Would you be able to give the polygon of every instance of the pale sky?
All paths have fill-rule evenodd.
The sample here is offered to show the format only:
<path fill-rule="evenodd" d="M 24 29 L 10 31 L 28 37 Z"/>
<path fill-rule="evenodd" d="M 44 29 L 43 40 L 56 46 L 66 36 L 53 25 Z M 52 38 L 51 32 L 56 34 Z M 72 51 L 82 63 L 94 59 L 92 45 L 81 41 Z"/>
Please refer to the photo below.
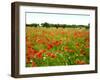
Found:
<path fill-rule="evenodd" d="M 44 13 L 26 13 L 26 24 L 38 23 L 39 24 L 46 22 L 54 24 L 70 24 L 83 25 L 88 25 L 90 22 L 90 16 L 88 15 L 84 15 L 70 14 L 58 14 Z"/>

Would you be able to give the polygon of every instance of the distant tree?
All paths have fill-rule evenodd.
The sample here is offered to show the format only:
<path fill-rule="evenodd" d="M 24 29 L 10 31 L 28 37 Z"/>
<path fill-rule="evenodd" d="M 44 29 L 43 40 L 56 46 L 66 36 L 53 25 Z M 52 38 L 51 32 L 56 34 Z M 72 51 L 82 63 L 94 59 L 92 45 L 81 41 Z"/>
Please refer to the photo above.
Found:
<path fill-rule="evenodd" d="M 40 24 L 33 23 L 32 26 L 34 27 L 38 27 L 39 25 Z"/>
<path fill-rule="evenodd" d="M 36 23 L 31 23 L 33 24 L 26 24 L 27 27 L 38 27 L 40 25 Z"/>
<path fill-rule="evenodd" d="M 44 23 L 42 23 L 41 26 L 44 27 L 50 27 L 50 24 L 46 22 Z"/>
<path fill-rule="evenodd" d="M 90 28 L 90 24 L 88 24 L 88 25 L 84 27 L 87 29 L 89 29 Z"/>

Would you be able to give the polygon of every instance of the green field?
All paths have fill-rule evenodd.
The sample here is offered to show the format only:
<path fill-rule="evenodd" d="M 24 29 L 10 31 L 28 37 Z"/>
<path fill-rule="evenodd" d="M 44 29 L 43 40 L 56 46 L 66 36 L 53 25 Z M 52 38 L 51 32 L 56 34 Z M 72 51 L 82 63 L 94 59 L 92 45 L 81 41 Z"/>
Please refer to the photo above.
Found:
<path fill-rule="evenodd" d="M 71 65 L 78 65 L 89 64 L 89 57 L 90 59 L 89 54 L 89 29 L 81 28 L 82 29 L 78 28 L 64 28 L 58 27 L 60 28 L 53 27 L 49 28 L 43 27 L 33 27 L 27 26 L 26 29 L 26 67 L 33 67 L 50 66 L 61 66 L 66 65 L 64 66 Z"/>

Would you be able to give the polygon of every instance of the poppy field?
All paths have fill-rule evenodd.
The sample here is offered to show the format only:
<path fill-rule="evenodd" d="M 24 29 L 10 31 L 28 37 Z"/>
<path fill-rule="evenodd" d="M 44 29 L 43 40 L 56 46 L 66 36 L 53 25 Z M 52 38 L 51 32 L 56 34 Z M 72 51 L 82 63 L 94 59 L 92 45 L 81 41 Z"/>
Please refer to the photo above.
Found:
<path fill-rule="evenodd" d="M 26 67 L 35 67 L 52 66 L 61 66 L 74 65 L 78 65 L 89 64 L 89 29 L 88 29 L 80 28 L 82 29 L 76 28 L 65 28 L 57 27 L 59 28 L 53 27 L 48 27 L 50 28 L 42 27 L 28 27 L 27 25 L 26 30 Z"/>

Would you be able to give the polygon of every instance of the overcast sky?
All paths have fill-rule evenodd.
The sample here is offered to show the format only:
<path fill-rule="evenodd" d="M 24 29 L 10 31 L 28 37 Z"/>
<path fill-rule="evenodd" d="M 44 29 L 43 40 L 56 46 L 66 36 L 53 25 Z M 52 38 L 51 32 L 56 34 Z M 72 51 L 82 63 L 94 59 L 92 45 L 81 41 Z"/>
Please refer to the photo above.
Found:
<path fill-rule="evenodd" d="M 26 24 L 39 23 L 40 24 L 46 22 L 54 24 L 70 24 L 83 25 L 88 25 L 90 22 L 90 16 L 88 15 L 84 15 L 70 14 L 58 14 L 44 13 L 26 13 Z"/>

